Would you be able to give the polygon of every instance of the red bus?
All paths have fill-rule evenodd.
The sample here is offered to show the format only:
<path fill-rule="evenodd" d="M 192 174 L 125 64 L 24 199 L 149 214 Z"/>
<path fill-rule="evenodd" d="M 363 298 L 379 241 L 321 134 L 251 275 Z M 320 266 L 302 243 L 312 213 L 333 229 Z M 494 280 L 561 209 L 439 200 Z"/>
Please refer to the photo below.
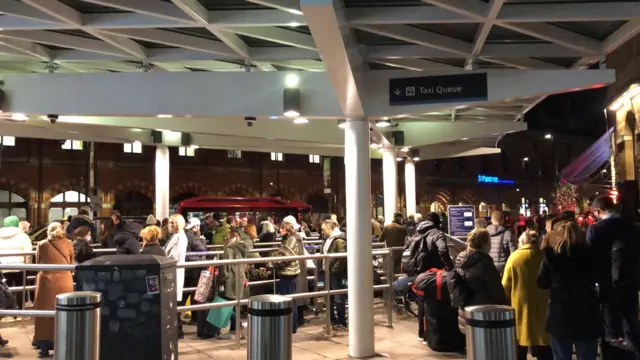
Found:
<path fill-rule="evenodd" d="M 287 201 L 276 198 L 266 197 L 226 197 L 204 196 L 187 199 L 180 202 L 176 212 L 181 214 L 187 219 L 194 217 L 202 218 L 205 214 L 212 213 L 217 213 L 223 216 L 231 216 L 246 219 L 255 224 L 262 217 L 272 217 L 276 223 L 277 223 L 289 215 L 295 216 L 299 221 L 303 220 L 308 221 L 311 215 L 311 206 L 301 201 L 295 200 L 291 201 Z"/>

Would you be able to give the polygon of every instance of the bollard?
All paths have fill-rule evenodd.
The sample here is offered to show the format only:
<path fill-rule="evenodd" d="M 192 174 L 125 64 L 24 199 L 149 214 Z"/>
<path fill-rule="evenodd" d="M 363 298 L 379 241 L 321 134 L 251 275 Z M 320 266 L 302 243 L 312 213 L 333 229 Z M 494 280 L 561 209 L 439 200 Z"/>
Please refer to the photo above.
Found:
<path fill-rule="evenodd" d="M 62 294 L 56 296 L 55 335 L 55 341 L 54 348 L 55 360 L 99 360 L 100 348 L 100 308 L 102 304 L 102 297 L 101 293 L 86 291 L 81 291 Z"/>
<path fill-rule="evenodd" d="M 517 346 L 515 332 L 515 314 L 514 309 L 508 306 L 492 305 L 482 305 L 480 306 L 472 306 L 464 308 L 464 316 L 466 323 L 466 330 L 467 360 L 492 360 L 496 359 L 505 360 L 517 360 Z"/>
<path fill-rule="evenodd" d="M 249 298 L 247 314 L 249 315 L 248 322 L 248 339 L 247 360 L 292 360 L 292 332 L 294 319 L 292 319 L 292 306 L 295 306 L 292 299 L 287 297 L 276 295 L 260 295 Z"/>

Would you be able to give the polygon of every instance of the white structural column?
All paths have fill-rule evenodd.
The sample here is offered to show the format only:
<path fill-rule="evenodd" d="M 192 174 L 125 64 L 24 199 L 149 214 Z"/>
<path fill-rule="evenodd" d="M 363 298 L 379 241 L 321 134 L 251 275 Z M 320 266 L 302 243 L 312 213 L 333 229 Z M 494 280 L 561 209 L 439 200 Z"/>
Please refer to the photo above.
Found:
<path fill-rule="evenodd" d="M 159 146 L 156 148 L 155 169 L 155 217 L 161 220 L 169 216 L 169 210 L 170 170 L 169 148 L 166 146 Z"/>
<path fill-rule="evenodd" d="M 406 214 L 407 216 L 412 215 L 416 213 L 416 186 L 415 165 L 414 160 L 408 159 L 405 163 L 405 190 Z"/>
<path fill-rule="evenodd" d="M 385 225 L 392 222 L 394 213 L 397 211 L 397 166 L 395 152 L 391 147 L 383 152 L 383 186 L 384 208 Z"/>
<path fill-rule="evenodd" d="M 363 119 L 348 121 L 345 130 L 345 163 L 347 236 L 348 286 L 348 298 L 349 304 L 357 304 L 357 306 L 349 306 L 349 356 L 356 358 L 367 358 L 375 355 L 373 308 L 373 273 L 371 258 L 372 254 L 371 231 L 371 198 L 369 132 L 369 122 Z"/>

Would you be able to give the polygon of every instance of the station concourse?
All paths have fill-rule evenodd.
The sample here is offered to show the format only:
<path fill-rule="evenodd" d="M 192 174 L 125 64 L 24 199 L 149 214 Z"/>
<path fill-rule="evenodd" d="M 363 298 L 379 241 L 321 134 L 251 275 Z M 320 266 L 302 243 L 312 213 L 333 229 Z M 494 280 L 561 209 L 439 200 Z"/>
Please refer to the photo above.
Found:
<path fill-rule="evenodd" d="M 296 359 L 366 358 L 386 353 L 390 359 L 445 359 L 414 342 L 415 322 L 400 318 L 392 330 L 378 326 L 383 312 L 375 306 L 373 295 L 371 225 L 371 158 L 382 158 L 385 220 L 390 222 L 398 208 L 397 162 L 404 161 L 407 214 L 416 213 L 415 162 L 432 159 L 500 153 L 494 144 L 506 133 L 527 130 L 523 115 L 548 95 L 605 86 L 615 81 L 615 71 L 606 68 L 605 56 L 640 32 L 640 6 L 626 2 L 560 2 L 535 4 L 510 1 L 478 1 L 231 0 L 222 5 L 206 0 L 25 0 L 0 2 L 0 68 L 4 94 L 0 135 L 52 139 L 71 139 L 89 142 L 134 143 L 155 147 L 155 216 L 161 220 L 169 215 L 169 146 L 344 157 L 346 194 L 349 324 L 348 337 L 321 339 L 321 324 L 295 336 Z M 181 341 L 181 359 L 235 358 L 237 349 L 215 348 L 215 342 Z M 606 21 L 620 25 L 600 40 L 557 25 L 579 23 L 597 32 Z M 5 330 L 27 339 L 30 331 L 28 326 Z M 327 346 L 315 349 L 314 341 Z M 15 353 L 21 359 L 25 350 Z"/>

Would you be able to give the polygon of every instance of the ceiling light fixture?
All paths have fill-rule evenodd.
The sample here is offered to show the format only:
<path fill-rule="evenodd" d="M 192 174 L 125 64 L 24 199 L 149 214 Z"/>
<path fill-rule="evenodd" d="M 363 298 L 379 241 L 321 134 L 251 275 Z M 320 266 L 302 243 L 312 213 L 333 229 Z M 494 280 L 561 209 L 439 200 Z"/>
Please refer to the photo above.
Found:
<path fill-rule="evenodd" d="M 292 22 L 287 25 L 294 28 L 300 26 L 301 24 L 296 22 Z"/>
<path fill-rule="evenodd" d="M 131 131 L 136 132 L 141 132 L 144 130 L 137 128 L 132 128 Z"/>
<path fill-rule="evenodd" d="M 172 118 L 173 116 L 174 115 L 166 114 L 159 114 L 158 113 L 157 118 Z"/>
<path fill-rule="evenodd" d="M 376 122 L 376 127 L 383 128 L 390 127 L 392 125 L 390 121 L 386 120 L 380 120 Z"/>
<path fill-rule="evenodd" d="M 465 141 L 469 139 L 470 138 L 465 138 L 467 137 L 463 138 L 460 140 Z"/>
<path fill-rule="evenodd" d="M 299 77 L 298 75 L 294 73 L 289 73 L 291 74 L 287 74 L 285 78 L 285 85 L 289 88 L 295 88 L 298 86 L 299 82 Z"/>
<path fill-rule="evenodd" d="M 292 14 L 299 15 L 303 15 L 303 12 L 299 10 L 295 9 L 287 9 L 286 11 Z"/>
<path fill-rule="evenodd" d="M 405 152 L 407 152 L 411 149 L 408 147 L 404 147 L 400 149 L 402 150 L 400 151 Z"/>
<path fill-rule="evenodd" d="M 420 159 L 420 158 L 416 156 L 416 157 L 413 158 L 413 161 L 419 161 Z"/>
<path fill-rule="evenodd" d="M 289 110 L 283 113 L 283 115 L 287 117 L 296 117 L 300 116 L 300 113 L 298 111 L 294 110 Z"/>
<path fill-rule="evenodd" d="M 310 121 L 306 118 L 302 117 L 298 117 L 293 120 L 293 123 L 298 124 L 306 124 Z"/>
<path fill-rule="evenodd" d="M 528 162 L 529 160 L 529 158 L 528 157 L 524 157 L 523 160 L 524 162 Z"/>
<path fill-rule="evenodd" d="M 13 115 L 12 113 L 11 119 L 15 121 L 25 121 L 29 120 L 29 118 L 26 114 L 22 113 L 14 113 Z"/>
<path fill-rule="evenodd" d="M 548 133 L 543 137 L 546 139 L 551 139 L 554 137 L 549 133 Z"/>

